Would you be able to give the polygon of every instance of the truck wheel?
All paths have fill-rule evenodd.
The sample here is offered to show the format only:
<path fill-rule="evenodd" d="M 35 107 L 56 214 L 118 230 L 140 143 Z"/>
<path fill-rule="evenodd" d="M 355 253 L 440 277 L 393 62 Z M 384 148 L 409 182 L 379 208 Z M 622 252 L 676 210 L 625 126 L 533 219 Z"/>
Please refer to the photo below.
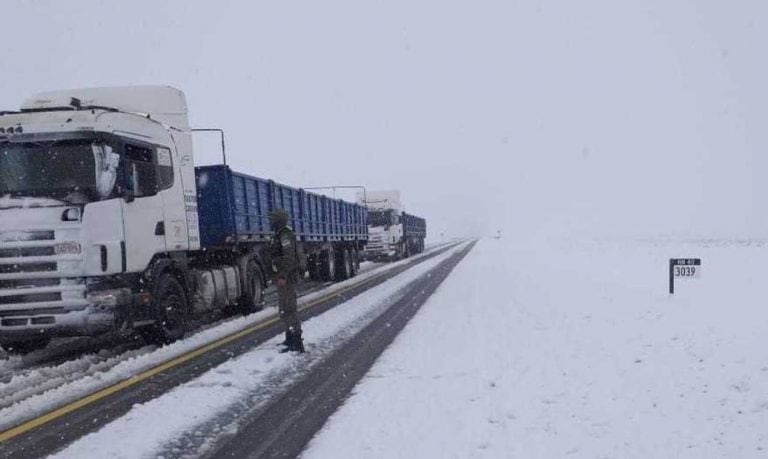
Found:
<path fill-rule="evenodd" d="M 31 352 L 45 348 L 49 343 L 51 339 L 49 338 L 38 338 L 38 339 L 22 341 L 12 341 L 0 343 L 0 347 L 9 354 L 16 355 L 21 355 L 31 353 Z"/>
<path fill-rule="evenodd" d="M 360 265 L 359 253 L 357 249 L 352 249 L 350 253 L 351 255 L 351 262 L 352 260 L 351 269 L 351 276 L 354 277 L 358 274 Z"/>
<path fill-rule="evenodd" d="M 253 261 L 249 261 L 246 270 L 246 284 L 244 287 L 243 295 L 238 299 L 238 307 L 244 315 L 262 310 L 264 306 L 263 287 L 263 275 L 257 263 Z"/>
<path fill-rule="evenodd" d="M 333 281 L 336 276 L 336 258 L 331 247 L 327 250 L 323 251 L 321 258 L 321 276 L 323 281 Z"/>
<path fill-rule="evenodd" d="M 157 318 L 155 324 L 143 330 L 142 334 L 150 341 L 159 344 L 167 344 L 183 337 L 186 330 L 188 315 L 188 305 L 186 295 L 182 286 L 174 276 L 166 273 L 160 276 L 156 284 L 153 297 L 153 305 Z"/>
<path fill-rule="evenodd" d="M 352 260 L 348 249 L 343 249 L 339 254 L 337 262 L 338 269 L 337 270 L 336 281 L 342 281 L 348 279 L 352 277 L 351 268 L 352 264 Z"/>
<path fill-rule="evenodd" d="M 318 258 L 315 254 L 308 257 L 307 265 L 308 263 L 308 270 L 309 276 L 312 281 L 319 281 L 321 280 L 319 264 L 318 263 Z"/>

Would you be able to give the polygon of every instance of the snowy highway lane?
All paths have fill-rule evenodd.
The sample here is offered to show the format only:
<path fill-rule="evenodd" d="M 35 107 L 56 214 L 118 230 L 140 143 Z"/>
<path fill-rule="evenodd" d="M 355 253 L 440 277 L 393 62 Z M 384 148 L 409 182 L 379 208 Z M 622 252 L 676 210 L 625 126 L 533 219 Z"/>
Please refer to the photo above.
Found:
<path fill-rule="evenodd" d="M 43 368 L 52 368 L 65 364 L 70 364 L 77 359 L 102 361 L 118 356 L 122 353 L 141 348 L 144 343 L 139 336 L 121 336 L 117 334 L 109 333 L 95 337 L 54 338 L 49 345 L 42 349 L 23 355 L 8 355 L 0 348 L 0 383 L 6 383 L 14 377 Z M 222 318 L 222 314 L 215 314 L 196 318 L 190 323 L 188 337 L 196 333 L 222 324 L 233 319 L 231 316 Z M 300 286 L 300 297 L 316 292 L 333 285 L 333 282 L 308 281 Z M 265 291 L 264 295 L 266 307 L 275 307 L 277 296 L 275 288 L 270 285 Z M 359 275 L 383 267 L 383 263 L 367 262 L 361 262 Z M 149 348 L 154 349 L 156 345 Z"/>
<path fill-rule="evenodd" d="M 37 412 L 43 411 L 53 403 L 59 403 L 82 393 L 78 384 L 79 380 L 92 377 L 99 379 L 110 370 L 126 361 L 134 361 L 141 356 L 150 355 L 158 349 L 157 345 L 147 344 L 138 336 L 123 337 L 115 335 L 110 335 L 102 337 L 54 340 L 47 348 L 25 356 L 16 356 L 11 359 L 6 359 L 0 367 L 0 414 L 15 405 L 25 412 L 29 406 L 38 407 Z M 195 336 L 210 329 L 221 327 L 231 322 L 242 323 L 242 316 L 232 317 L 204 317 L 197 320 L 191 325 L 186 340 L 190 342 L 200 342 Z M 302 285 L 302 298 L 329 287 L 332 283 L 313 283 Z M 272 311 L 277 303 L 276 293 L 271 286 L 266 293 L 266 311 Z M 6 412 L 6 418 L 0 421 L 0 430 L 16 418 Z M 361 267 L 361 275 L 381 265 L 369 264 Z M 66 387 L 72 382 L 76 387 L 63 393 L 56 394 L 56 390 Z M 250 317 L 264 317 L 263 311 L 260 316 Z M 33 400 L 41 399 L 42 403 Z M 31 403 L 24 402 L 32 399 Z"/>
<path fill-rule="evenodd" d="M 301 355 L 276 353 L 283 336 L 277 336 L 253 349 L 216 367 L 199 377 L 149 402 L 135 406 L 125 415 L 96 432 L 85 436 L 61 452 L 56 457 L 82 457 L 86 455 L 101 457 L 185 457 L 205 454 L 220 438 L 234 435 L 241 421 L 290 386 L 305 377 L 313 368 L 346 343 L 390 306 L 405 295 L 406 288 L 467 248 L 467 244 L 462 244 L 414 266 L 389 280 L 305 322 L 305 337 L 308 354 Z"/>
<path fill-rule="evenodd" d="M 220 323 L 173 344 L 134 355 L 126 355 L 105 371 L 91 373 L 87 371 L 79 378 L 33 396 L 0 410 L 0 422 L 10 428 L 25 419 L 32 419 L 28 422 L 0 433 L 0 456 L 10 448 L 8 440 L 13 439 L 13 444 L 37 445 L 37 425 L 59 424 L 60 436 L 75 438 L 82 434 L 69 427 L 71 421 L 70 411 L 77 419 L 79 412 L 91 412 L 87 408 L 95 395 L 97 400 L 104 397 L 127 401 L 133 399 L 119 394 L 131 388 L 131 396 L 139 399 L 154 396 L 143 390 L 140 382 L 157 374 L 161 379 L 150 385 L 155 392 L 161 386 L 173 387 L 177 379 L 181 381 L 203 371 L 218 361 L 224 361 L 239 353 L 242 347 L 255 340 L 262 340 L 277 334 L 276 315 L 274 309 L 270 308 L 262 312 Z M 434 246 L 423 254 L 399 262 L 378 266 L 371 264 L 368 271 L 354 278 L 306 295 L 300 299 L 300 307 L 310 315 L 320 313 L 333 306 L 365 291 L 409 268 L 433 257 L 448 249 L 449 245 Z M 169 365 L 162 362 L 169 362 L 180 367 L 173 379 L 163 375 Z M 41 368 L 33 371 L 43 381 L 47 375 L 53 375 L 49 368 Z M 20 394 L 26 391 L 21 378 L 13 378 L 9 384 L 15 384 Z M 198 356 L 209 355 L 202 364 L 197 364 Z M 68 362 L 75 368 L 84 362 Z M 99 422 L 108 422 L 102 415 Z M 115 414 L 116 406 L 110 409 Z M 58 406 L 62 407 L 46 414 Z M 262 331 L 253 333 L 254 328 Z"/>
<path fill-rule="evenodd" d="M 768 290 L 764 275 L 768 270 L 768 245 L 763 241 L 691 240 L 594 241 L 582 243 L 556 240 L 526 245 L 483 239 L 435 293 L 354 390 L 354 395 L 336 412 L 304 453 L 303 458 L 478 457 L 500 458 L 567 457 L 579 458 L 720 457 L 767 457 L 768 442 L 768 358 L 764 351 L 768 327 L 768 314 L 764 305 Z M 673 298 L 667 292 L 668 259 L 674 257 L 702 257 L 702 279 L 679 282 Z"/>

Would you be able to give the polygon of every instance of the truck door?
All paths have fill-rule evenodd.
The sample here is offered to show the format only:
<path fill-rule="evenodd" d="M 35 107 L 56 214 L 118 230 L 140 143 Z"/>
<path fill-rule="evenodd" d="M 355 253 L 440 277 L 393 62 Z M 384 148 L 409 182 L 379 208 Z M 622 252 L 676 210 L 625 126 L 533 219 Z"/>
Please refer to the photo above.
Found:
<path fill-rule="evenodd" d="M 132 272 L 141 271 L 145 269 L 154 255 L 166 251 L 166 246 L 164 230 L 163 199 L 158 192 L 158 172 L 155 148 L 141 143 L 128 141 L 123 146 L 124 157 L 122 166 L 124 171 L 125 187 L 132 200 L 122 200 L 126 250 L 126 272 Z"/>
<path fill-rule="evenodd" d="M 175 172 L 176 167 L 173 152 L 169 148 L 157 147 L 158 180 L 159 190 L 163 200 L 163 208 L 165 243 L 167 251 L 173 251 L 188 250 L 189 242 L 186 217 L 185 202 L 182 180 Z"/>
<path fill-rule="evenodd" d="M 183 200 L 183 206 L 177 208 L 184 212 L 181 216 L 185 222 L 187 239 L 184 243 L 188 250 L 198 250 L 200 246 L 196 183 L 192 140 L 190 134 L 177 131 L 170 132 L 174 164 L 174 170 L 176 174 L 174 185 L 180 187 L 176 195 Z M 176 218 L 180 218 L 175 208 L 174 208 Z"/>

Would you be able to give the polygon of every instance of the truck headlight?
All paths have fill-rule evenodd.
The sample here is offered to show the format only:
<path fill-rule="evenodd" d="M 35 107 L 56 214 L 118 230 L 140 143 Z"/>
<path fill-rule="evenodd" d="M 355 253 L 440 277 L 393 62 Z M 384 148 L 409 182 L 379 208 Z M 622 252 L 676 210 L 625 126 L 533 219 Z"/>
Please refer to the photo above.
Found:
<path fill-rule="evenodd" d="M 91 305 L 106 307 L 114 307 L 119 305 L 126 304 L 130 301 L 131 295 L 130 289 L 126 288 L 119 289 L 111 289 L 91 291 L 87 293 L 87 300 Z"/>

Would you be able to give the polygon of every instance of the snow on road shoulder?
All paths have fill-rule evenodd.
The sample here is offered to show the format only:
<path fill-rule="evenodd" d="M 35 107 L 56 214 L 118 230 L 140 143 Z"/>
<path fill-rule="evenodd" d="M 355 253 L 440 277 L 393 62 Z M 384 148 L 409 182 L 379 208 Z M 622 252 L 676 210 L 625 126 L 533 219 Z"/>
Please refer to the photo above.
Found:
<path fill-rule="evenodd" d="M 216 433 L 232 434 L 233 425 L 203 425 L 216 418 L 233 410 L 252 410 L 291 383 L 300 378 L 335 349 L 341 346 L 394 302 L 401 298 L 404 288 L 466 246 L 463 244 L 413 267 L 395 277 L 308 321 L 304 324 L 305 342 L 309 352 L 303 355 L 279 354 L 277 345 L 282 339 L 282 335 L 270 340 L 252 351 L 220 365 L 194 380 L 181 386 L 154 400 L 134 407 L 124 416 L 112 422 L 100 430 L 81 438 L 55 457 L 148 457 L 157 455 L 177 438 L 191 432 L 212 430 Z M 207 438 L 195 447 L 207 448 L 214 439 Z M 186 444 L 184 455 L 195 455 Z"/>
<path fill-rule="evenodd" d="M 768 331 L 768 312 L 763 305 L 768 288 L 762 277 L 768 270 L 768 249 L 763 244 L 740 241 L 668 241 L 563 243 L 533 247 L 511 247 L 504 241 L 482 240 L 446 280 L 355 389 L 353 395 L 310 444 L 303 458 L 411 457 L 765 457 L 768 438 L 768 358 L 762 350 Z M 679 283 L 674 298 L 666 293 L 669 257 L 702 257 L 703 278 Z"/>

